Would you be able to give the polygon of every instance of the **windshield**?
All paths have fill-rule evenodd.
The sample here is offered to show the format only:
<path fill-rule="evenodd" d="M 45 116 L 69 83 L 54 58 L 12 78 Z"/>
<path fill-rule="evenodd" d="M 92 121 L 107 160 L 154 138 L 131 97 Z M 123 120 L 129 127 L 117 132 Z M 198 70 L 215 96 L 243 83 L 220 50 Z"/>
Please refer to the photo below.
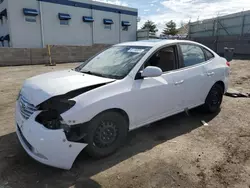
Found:
<path fill-rule="evenodd" d="M 144 55 L 148 52 L 151 47 L 141 46 L 114 46 L 102 52 L 96 56 L 85 62 L 75 69 L 77 71 L 89 74 L 105 77 L 110 78 L 121 79 L 125 77 L 133 68 Z"/>

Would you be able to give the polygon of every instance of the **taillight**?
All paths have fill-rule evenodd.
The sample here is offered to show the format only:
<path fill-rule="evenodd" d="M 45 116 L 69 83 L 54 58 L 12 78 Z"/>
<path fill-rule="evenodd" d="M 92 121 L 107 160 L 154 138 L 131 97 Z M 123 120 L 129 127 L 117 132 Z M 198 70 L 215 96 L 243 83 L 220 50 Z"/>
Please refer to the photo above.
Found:
<path fill-rule="evenodd" d="M 228 62 L 226 62 L 226 64 L 229 68 L 230 67 L 230 63 Z"/>

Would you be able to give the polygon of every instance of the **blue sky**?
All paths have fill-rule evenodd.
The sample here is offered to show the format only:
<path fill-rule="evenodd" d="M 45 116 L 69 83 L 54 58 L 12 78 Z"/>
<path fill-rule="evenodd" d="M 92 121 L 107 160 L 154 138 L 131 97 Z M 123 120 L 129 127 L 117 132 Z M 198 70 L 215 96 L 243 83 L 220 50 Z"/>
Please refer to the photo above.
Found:
<path fill-rule="evenodd" d="M 245 10 L 250 10 L 250 0 L 94 0 L 96 1 L 132 7 L 138 9 L 139 16 L 142 20 L 138 23 L 139 29 L 146 20 L 151 20 L 156 23 L 159 30 L 158 34 L 163 30 L 165 23 L 173 19 L 177 24 L 179 26 L 181 22 L 195 21 L 210 18 L 214 18 L 214 17 L 228 14 L 238 12 Z"/>

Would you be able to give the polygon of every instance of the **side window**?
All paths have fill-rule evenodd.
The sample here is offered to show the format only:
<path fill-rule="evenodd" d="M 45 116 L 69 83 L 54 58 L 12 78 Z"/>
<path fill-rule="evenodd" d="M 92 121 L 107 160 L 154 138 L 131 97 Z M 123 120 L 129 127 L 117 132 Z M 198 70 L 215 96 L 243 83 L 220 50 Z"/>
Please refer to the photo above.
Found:
<path fill-rule="evenodd" d="M 111 25 L 104 25 L 104 29 L 108 29 L 111 30 Z"/>
<path fill-rule="evenodd" d="M 25 21 L 28 22 L 36 22 L 36 16 L 25 16 Z"/>
<path fill-rule="evenodd" d="M 60 20 L 60 25 L 69 25 L 69 20 Z"/>
<path fill-rule="evenodd" d="M 146 63 L 144 67 L 144 68 L 148 66 L 156 66 L 162 69 L 163 73 L 164 72 L 170 71 L 175 69 L 176 62 L 176 58 L 175 47 L 167 47 L 160 50 L 153 54 L 153 55 Z"/>
<path fill-rule="evenodd" d="M 206 61 L 204 53 L 202 49 L 198 46 L 190 44 L 181 44 L 180 46 L 182 53 L 184 62 L 184 67 L 186 67 L 198 64 Z"/>
<path fill-rule="evenodd" d="M 208 50 L 204 48 L 203 49 L 206 55 L 208 61 L 209 60 L 211 59 L 214 58 L 214 55 Z"/>
<path fill-rule="evenodd" d="M 124 31 L 128 31 L 128 26 L 123 26 L 122 29 Z"/>

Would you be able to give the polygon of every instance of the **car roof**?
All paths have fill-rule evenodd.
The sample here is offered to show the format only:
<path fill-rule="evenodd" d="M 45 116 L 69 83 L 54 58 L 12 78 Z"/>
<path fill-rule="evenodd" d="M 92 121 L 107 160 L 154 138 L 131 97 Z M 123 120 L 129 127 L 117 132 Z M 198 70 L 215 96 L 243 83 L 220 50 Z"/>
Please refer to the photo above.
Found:
<path fill-rule="evenodd" d="M 117 46 L 147 46 L 151 47 L 164 45 L 171 44 L 181 43 L 185 42 L 197 44 L 197 43 L 192 41 L 186 40 L 180 40 L 174 39 L 176 40 L 166 39 L 152 39 L 148 40 L 143 40 L 139 41 L 127 42 L 114 45 Z"/>

